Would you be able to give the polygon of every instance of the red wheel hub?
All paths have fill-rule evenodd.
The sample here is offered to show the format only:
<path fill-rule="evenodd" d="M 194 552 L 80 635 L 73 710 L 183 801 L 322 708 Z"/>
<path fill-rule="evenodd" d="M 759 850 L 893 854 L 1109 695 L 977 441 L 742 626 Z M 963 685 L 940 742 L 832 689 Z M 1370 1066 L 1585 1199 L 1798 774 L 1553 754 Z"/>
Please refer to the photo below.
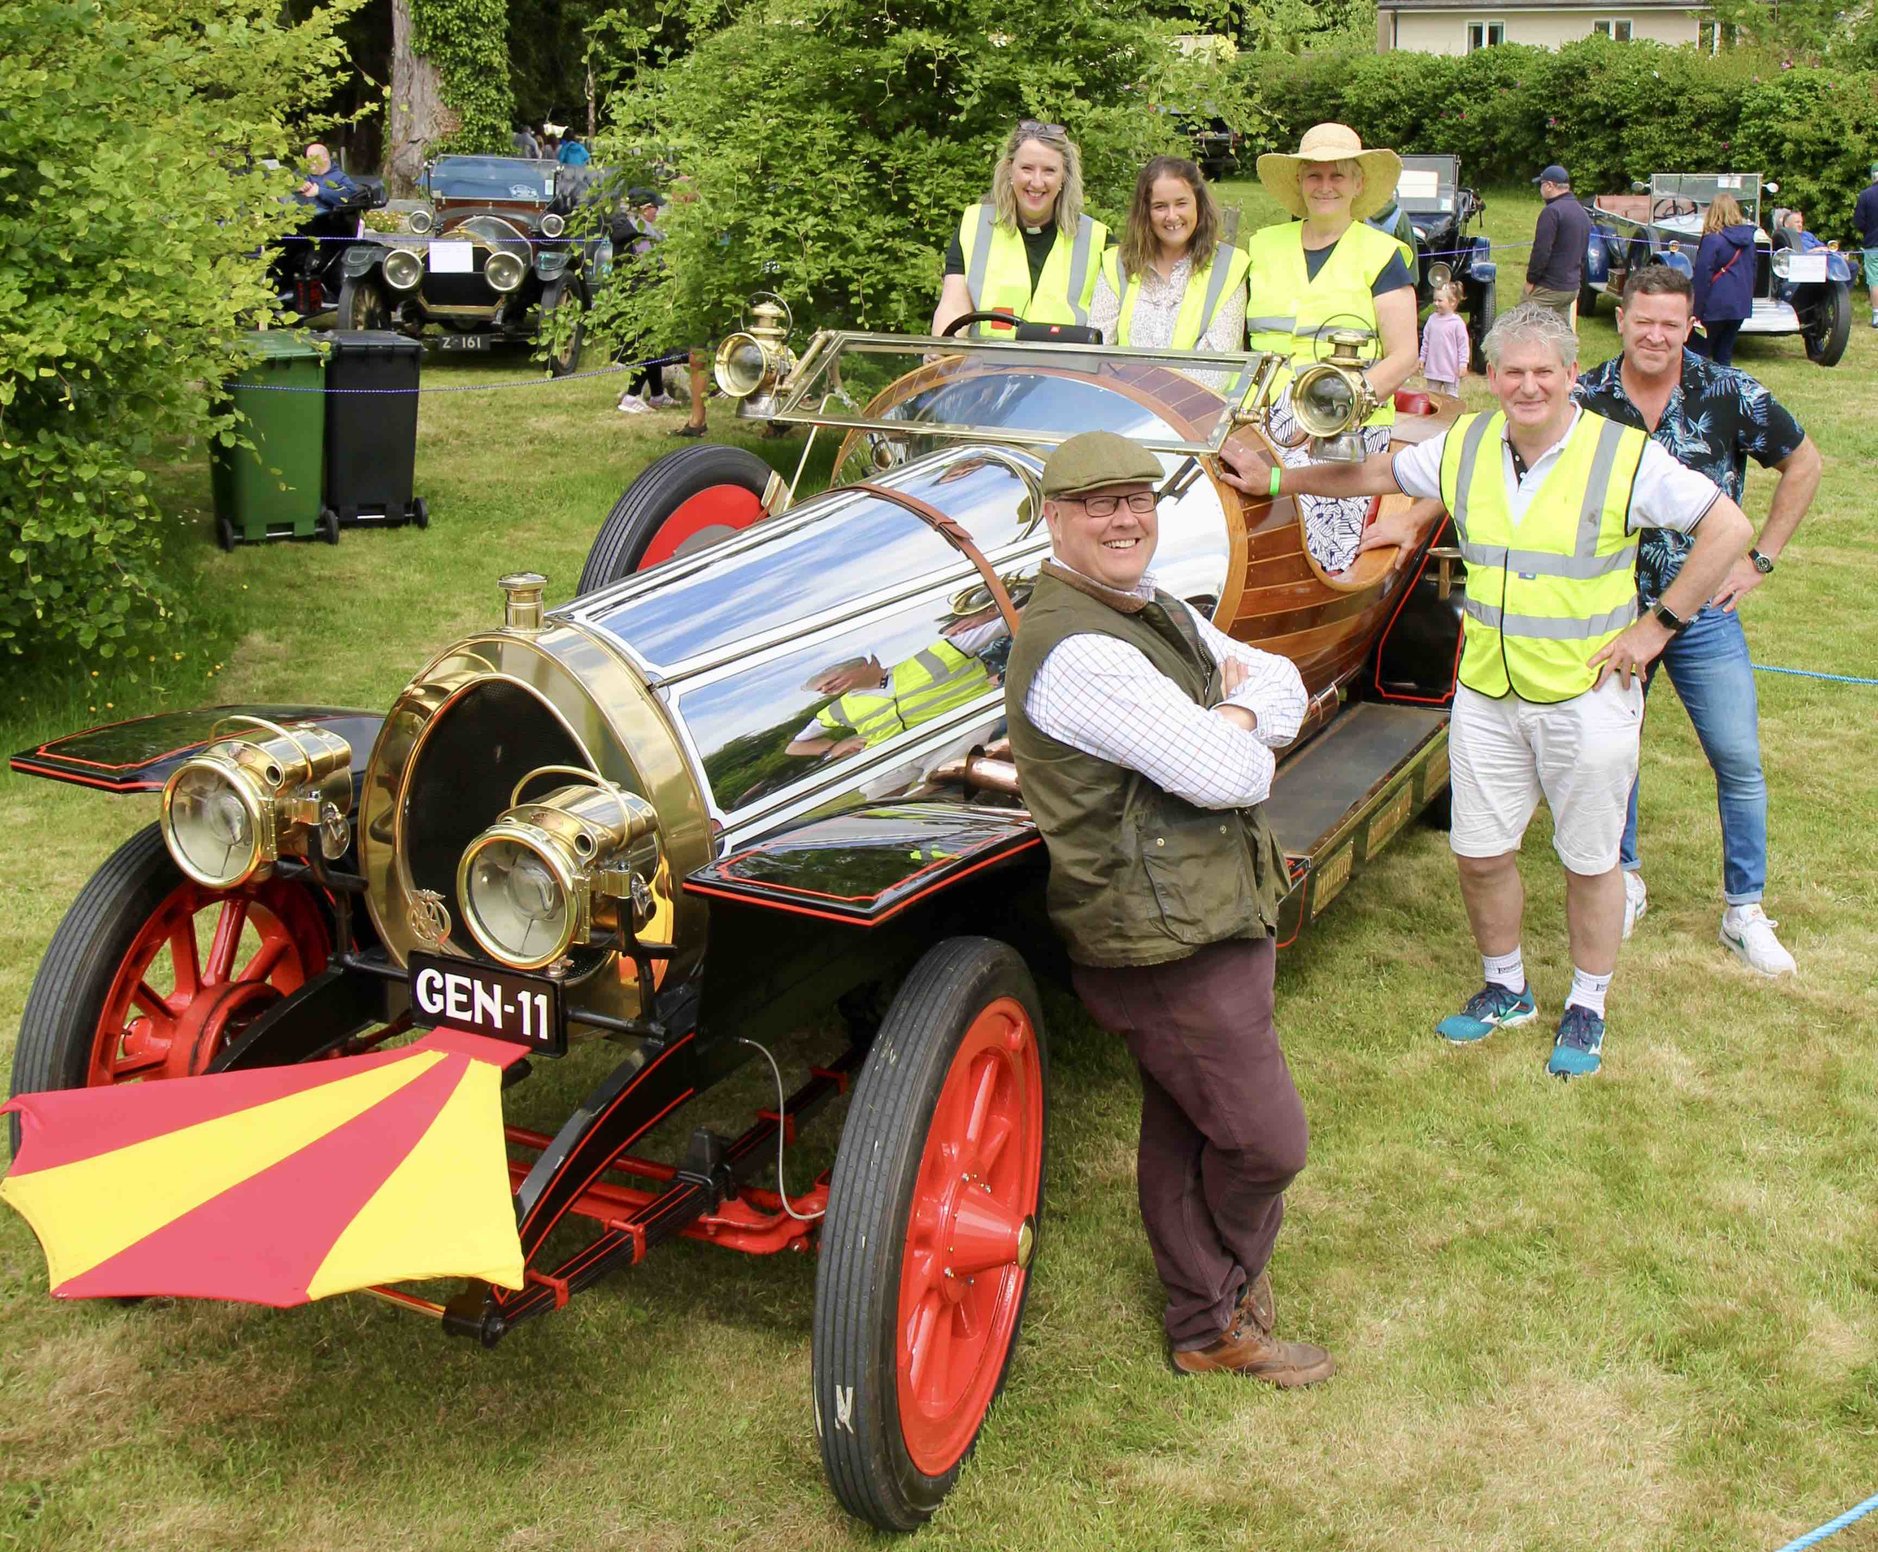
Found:
<path fill-rule="evenodd" d="M 722 484 L 700 491 L 679 504 L 654 533 L 636 569 L 643 572 L 690 549 L 747 528 L 764 514 L 760 495 L 739 485 Z"/>
<path fill-rule="evenodd" d="M 902 1432 L 911 1461 L 927 1476 L 942 1475 L 964 1456 L 992 1399 L 1019 1319 L 1041 1186 L 1043 1112 L 1041 1061 L 1035 1031 L 1023 1004 L 1009 997 L 996 1000 L 977 1014 L 953 1059 L 933 1114 L 915 1186 L 901 1268 L 897 1381 Z"/>
<path fill-rule="evenodd" d="M 279 880 L 269 880 L 221 893 L 189 881 L 182 882 L 160 904 L 131 943 L 104 1003 L 84 1084 L 94 1086 L 197 1075 L 263 1010 L 292 992 L 324 966 L 331 949 L 325 921 L 306 890 Z"/>

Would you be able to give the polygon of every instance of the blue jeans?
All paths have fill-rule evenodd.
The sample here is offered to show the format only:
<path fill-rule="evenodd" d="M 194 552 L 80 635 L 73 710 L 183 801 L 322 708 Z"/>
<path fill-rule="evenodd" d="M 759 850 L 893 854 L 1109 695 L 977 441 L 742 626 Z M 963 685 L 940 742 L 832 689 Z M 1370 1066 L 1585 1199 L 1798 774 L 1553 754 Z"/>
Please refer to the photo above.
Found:
<path fill-rule="evenodd" d="M 1731 906 L 1760 902 L 1764 894 L 1767 846 L 1767 791 L 1760 758 L 1756 691 L 1748 648 L 1739 615 L 1705 606 L 1686 631 L 1671 640 L 1650 672 L 1664 668 L 1687 711 L 1716 777 L 1722 837 L 1724 899 Z M 1638 871 L 1638 785 L 1632 786 L 1620 862 L 1626 871 Z"/>

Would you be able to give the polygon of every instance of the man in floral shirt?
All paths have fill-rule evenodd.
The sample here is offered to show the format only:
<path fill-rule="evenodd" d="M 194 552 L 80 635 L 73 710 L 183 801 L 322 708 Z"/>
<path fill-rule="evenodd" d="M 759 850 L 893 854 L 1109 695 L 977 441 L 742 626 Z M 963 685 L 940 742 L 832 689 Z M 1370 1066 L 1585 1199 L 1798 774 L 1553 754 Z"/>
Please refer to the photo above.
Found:
<path fill-rule="evenodd" d="M 1780 472 L 1767 520 L 1757 541 L 1705 607 L 1673 637 L 1659 658 L 1691 718 L 1717 779 L 1723 846 L 1723 912 L 1719 940 L 1755 971 L 1768 975 L 1791 973 L 1796 965 L 1762 908 L 1767 856 L 1767 798 L 1760 758 L 1754 674 L 1736 605 L 1769 577 L 1817 491 L 1822 466 L 1818 449 L 1791 414 L 1757 380 L 1734 368 L 1719 367 L 1685 348 L 1692 323 L 1692 289 L 1689 279 L 1666 265 L 1632 272 L 1617 317 L 1624 353 L 1581 377 L 1573 392 L 1579 402 L 1600 415 L 1647 430 L 1678 462 L 1711 478 L 1738 503 L 1744 492 L 1747 458 Z M 1646 605 L 1658 599 L 1681 568 L 1690 541 L 1674 531 L 1648 528 L 1640 537 L 1637 585 Z M 1633 786 L 1621 857 L 1626 887 L 1625 938 L 1648 906 L 1637 850 L 1637 793 Z"/>

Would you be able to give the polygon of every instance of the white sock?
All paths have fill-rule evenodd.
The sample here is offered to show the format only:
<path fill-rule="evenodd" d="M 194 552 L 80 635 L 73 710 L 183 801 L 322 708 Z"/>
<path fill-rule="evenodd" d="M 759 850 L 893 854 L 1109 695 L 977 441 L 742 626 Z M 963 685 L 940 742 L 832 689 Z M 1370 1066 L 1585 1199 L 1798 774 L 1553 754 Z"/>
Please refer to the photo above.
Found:
<path fill-rule="evenodd" d="M 1509 954 L 1497 956 L 1483 954 L 1482 959 L 1485 979 L 1487 983 L 1500 986 L 1516 994 L 1522 992 L 1526 985 L 1522 949 L 1517 946 Z"/>
<path fill-rule="evenodd" d="M 1601 1018 L 1605 1016 L 1606 996 L 1613 974 L 1593 974 L 1574 966 L 1572 982 L 1566 1005 L 1579 1005 Z"/>

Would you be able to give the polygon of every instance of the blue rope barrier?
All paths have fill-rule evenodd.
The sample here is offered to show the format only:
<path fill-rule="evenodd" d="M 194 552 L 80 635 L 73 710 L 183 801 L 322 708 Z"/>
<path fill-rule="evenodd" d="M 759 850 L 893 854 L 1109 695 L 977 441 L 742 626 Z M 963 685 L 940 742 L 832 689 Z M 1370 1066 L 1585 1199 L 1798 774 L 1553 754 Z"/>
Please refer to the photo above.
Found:
<path fill-rule="evenodd" d="M 1871 686 L 1878 686 L 1878 678 L 1843 675 L 1817 671 L 1752 663 L 1751 667 L 1758 672 L 1804 677 L 1824 681 Z"/>
<path fill-rule="evenodd" d="M 550 376 L 493 383 L 479 383 L 411 388 L 352 388 L 340 389 L 264 383 L 241 383 L 237 385 L 241 392 L 262 391 L 325 395 L 400 395 L 466 393 L 552 386 L 643 369 L 685 364 L 689 358 L 689 352 L 678 352 L 665 356 L 632 362 L 611 364 L 604 367 L 557 377 Z"/>
<path fill-rule="evenodd" d="M 1874 1496 L 1823 1525 L 1785 1544 L 1776 1552 L 1804 1552 L 1821 1541 L 1837 1533 L 1878 1508 L 1878 1496 Z"/>

